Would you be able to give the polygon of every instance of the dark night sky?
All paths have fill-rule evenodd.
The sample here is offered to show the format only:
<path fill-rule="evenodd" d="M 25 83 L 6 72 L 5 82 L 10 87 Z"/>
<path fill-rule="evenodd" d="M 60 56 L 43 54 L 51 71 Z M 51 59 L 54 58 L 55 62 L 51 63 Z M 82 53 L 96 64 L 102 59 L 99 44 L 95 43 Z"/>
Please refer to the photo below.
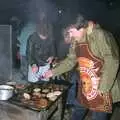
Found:
<path fill-rule="evenodd" d="M 120 6 L 119 2 L 120 1 L 116 0 L 0 0 L 0 24 L 7 24 L 10 19 L 12 16 L 16 16 L 22 20 L 23 21 L 33 20 L 34 17 L 35 19 L 38 13 L 39 15 L 39 11 L 42 7 L 42 9 L 47 8 L 48 17 L 53 21 L 57 21 L 57 23 L 63 23 L 64 25 L 64 18 L 68 19 L 69 15 L 79 12 L 92 19 L 94 19 L 104 27 L 111 31 L 111 32 L 118 33 L 119 36 L 117 37 L 120 37 L 119 33 L 120 29 Z M 62 46 L 62 49 L 60 49 L 61 54 L 63 54 L 66 48 L 67 47 L 63 48 L 64 46 L 63 42 L 61 42 L 60 46 Z M 56 34 L 60 34 L 61 31 L 58 31 L 58 29 Z M 60 15 L 59 12 L 60 9 L 62 11 Z M 50 2 L 45 2 L 45 1 L 49 1 Z M 112 2 L 110 1 L 114 1 L 114 2 Z M 115 2 L 116 1 L 118 1 L 118 2 Z M 60 27 L 56 27 L 58 28 Z"/>
<path fill-rule="evenodd" d="M 55 16 L 54 10 L 55 11 L 59 8 L 63 9 L 62 16 L 64 16 L 66 11 L 70 13 L 71 13 L 74 11 L 79 11 L 84 14 L 90 17 L 95 19 L 100 22 L 109 26 L 114 23 L 115 24 L 111 26 L 120 27 L 120 14 L 119 16 L 120 11 L 119 0 L 48 0 L 52 2 L 46 3 L 50 5 L 46 6 L 49 8 L 50 7 L 52 8 L 53 6 L 53 9 L 49 15 L 53 15 L 52 17 L 50 16 L 51 19 L 53 16 L 53 20 Z M 42 6 L 43 7 L 45 6 L 41 4 L 41 2 L 42 0 L 9 0 L 9 3 L 8 0 L 0 0 L 0 15 L 1 15 L 0 19 L 0 23 L 7 23 L 11 16 L 16 16 L 20 17 L 23 21 L 27 19 L 31 19 L 35 13 L 37 8 Z M 40 5 L 38 4 L 36 3 L 40 3 Z M 43 0 L 44 1 L 46 0 Z M 112 1 L 114 2 L 111 2 Z"/>

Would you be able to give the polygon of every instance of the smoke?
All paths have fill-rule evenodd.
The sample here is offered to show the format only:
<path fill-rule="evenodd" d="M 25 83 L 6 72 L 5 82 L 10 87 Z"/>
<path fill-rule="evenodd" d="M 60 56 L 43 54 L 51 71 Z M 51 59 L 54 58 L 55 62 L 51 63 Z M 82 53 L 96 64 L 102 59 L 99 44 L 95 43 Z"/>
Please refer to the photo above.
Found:
<path fill-rule="evenodd" d="M 35 21 L 36 22 L 39 18 L 41 13 L 42 15 L 43 11 L 45 14 L 45 16 L 46 14 L 48 18 L 51 22 L 55 22 L 57 18 L 57 13 L 58 11 L 56 7 L 53 3 L 48 0 L 31 0 L 28 4 L 28 8 L 27 19 L 30 20 Z"/>

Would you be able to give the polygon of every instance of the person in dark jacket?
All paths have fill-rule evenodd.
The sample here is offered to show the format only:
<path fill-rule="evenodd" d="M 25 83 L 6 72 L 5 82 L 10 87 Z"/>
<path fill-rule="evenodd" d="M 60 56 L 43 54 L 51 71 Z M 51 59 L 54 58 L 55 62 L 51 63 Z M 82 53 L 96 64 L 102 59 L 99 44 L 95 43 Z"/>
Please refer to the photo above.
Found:
<path fill-rule="evenodd" d="M 41 17 L 42 17 L 37 24 L 36 31 L 37 32 L 35 32 L 31 35 L 30 36 L 28 40 L 26 52 L 29 69 L 28 76 L 28 81 L 33 82 L 37 82 L 44 71 L 44 70 L 49 69 L 50 65 L 50 64 L 55 56 L 56 56 L 55 50 L 55 46 L 53 37 L 52 32 L 52 26 L 49 22 L 45 14 L 44 16 L 42 12 Z"/>

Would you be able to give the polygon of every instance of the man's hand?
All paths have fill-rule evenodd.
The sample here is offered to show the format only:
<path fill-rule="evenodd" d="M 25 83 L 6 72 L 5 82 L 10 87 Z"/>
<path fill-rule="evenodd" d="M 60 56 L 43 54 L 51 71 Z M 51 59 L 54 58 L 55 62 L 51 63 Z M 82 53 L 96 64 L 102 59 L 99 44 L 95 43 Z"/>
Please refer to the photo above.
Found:
<path fill-rule="evenodd" d="M 43 77 L 46 79 L 47 79 L 53 76 L 52 70 L 48 70 L 48 71 L 44 73 Z"/>
<path fill-rule="evenodd" d="M 53 55 L 51 58 L 50 56 L 47 60 L 48 63 L 51 64 L 54 58 Z"/>
<path fill-rule="evenodd" d="M 32 72 L 35 73 L 38 71 L 38 66 L 35 64 L 33 64 L 32 67 Z"/>

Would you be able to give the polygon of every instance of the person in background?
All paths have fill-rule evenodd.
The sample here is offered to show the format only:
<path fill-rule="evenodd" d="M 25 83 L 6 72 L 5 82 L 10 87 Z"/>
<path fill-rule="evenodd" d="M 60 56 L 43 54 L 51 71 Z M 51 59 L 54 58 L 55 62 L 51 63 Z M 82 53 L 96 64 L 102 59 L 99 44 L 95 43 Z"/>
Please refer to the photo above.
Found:
<path fill-rule="evenodd" d="M 19 45 L 20 49 L 19 52 L 20 50 L 20 64 L 21 62 L 20 70 L 22 75 L 22 79 L 25 80 L 26 80 L 27 74 L 27 66 L 26 55 L 26 51 L 27 41 L 30 35 L 34 33 L 36 29 L 36 23 L 32 21 L 28 21 L 28 22 L 23 24 L 25 25 L 23 26 L 21 31 L 18 35 L 17 38 L 20 43 L 20 47 Z"/>
<path fill-rule="evenodd" d="M 31 82 L 38 82 L 38 81 L 43 78 L 41 78 L 43 73 L 50 68 L 50 65 L 55 56 L 56 56 L 55 49 L 54 41 L 52 33 L 52 24 L 49 22 L 47 17 L 45 13 L 44 12 L 40 14 L 40 17 L 38 23 L 37 22 L 36 32 L 35 32 L 31 35 L 30 36 L 27 43 L 27 47 L 26 51 L 28 66 L 29 66 L 28 73 L 28 81 Z"/>
<path fill-rule="evenodd" d="M 20 68 L 20 60 L 19 49 L 20 43 L 18 39 L 17 38 L 17 37 L 19 33 L 21 22 L 21 20 L 16 16 L 12 16 L 10 19 L 10 24 L 12 27 L 12 57 L 13 63 L 12 61 L 13 67 L 13 68 L 18 69 Z"/>
<path fill-rule="evenodd" d="M 75 20 L 71 21 L 71 25 L 70 23 L 68 28 L 68 34 L 72 41 L 67 58 L 60 63 L 60 64 L 56 66 L 56 68 L 49 70 L 44 74 L 44 78 L 48 78 L 54 76 L 59 75 L 65 72 L 70 71 L 75 65 L 77 69 L 79 74 L 80 79 L 78 81 L 77 97 L 75 103 L 78 107 L 75 107 L 75 108 L 72 115 L 72 120 L 82 120 L 84 117 L 87 109 L 91 111 L 92 113 L 92 120 L 107 120 L 108 114 L 112 112 L 112 103 L 116 103 L 116 102 L 120 101 L 120 89 L 118 76 L 119 58 L 118 47 L 111 33 L 101 28 L 100 25 L 96 24 L 92 21 L 90 20 L 86 20 L 83 16 L 79 15 Z"/>

